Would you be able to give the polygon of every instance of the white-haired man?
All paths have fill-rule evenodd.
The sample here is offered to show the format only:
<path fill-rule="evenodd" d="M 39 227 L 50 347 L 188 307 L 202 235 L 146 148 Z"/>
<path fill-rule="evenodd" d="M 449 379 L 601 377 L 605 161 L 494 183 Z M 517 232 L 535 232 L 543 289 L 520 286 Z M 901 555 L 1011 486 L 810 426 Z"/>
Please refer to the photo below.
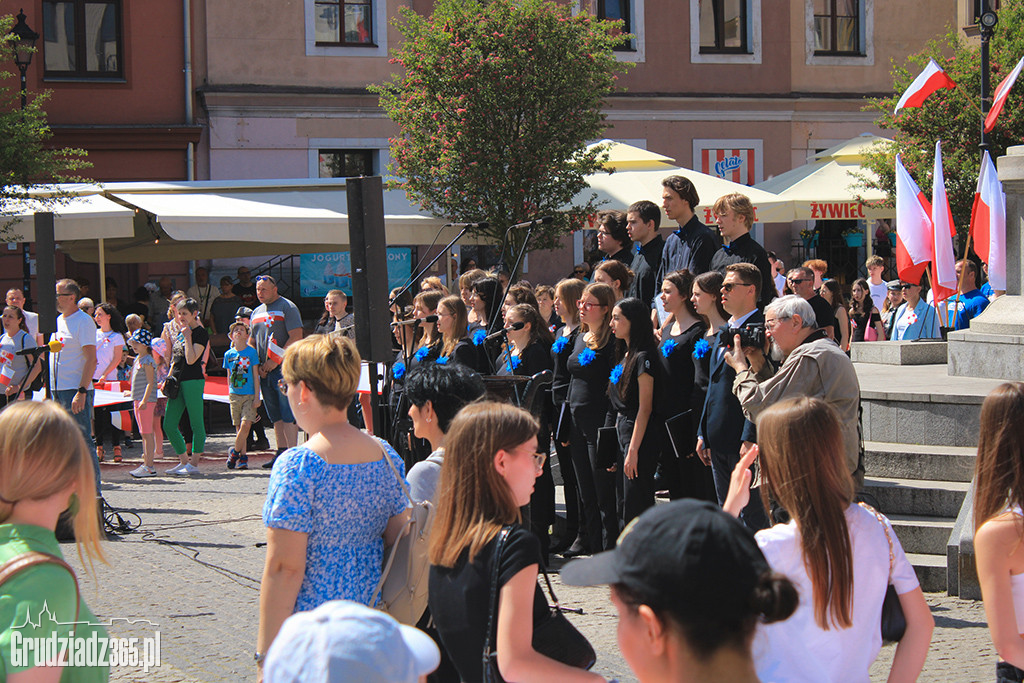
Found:
<path fill-rule="evenodd" d="M 815 397 L 823 399 L 835 408 L 841 421 L 847 463 L 858 490 L 863 487 L 864 466 L 860 461 L 859 432 L 859 382 L 851 360 L 822 330 L 817 329 L 813 310 L 806 300 L 796 294 L 777 298 L 766 307 L 764 315 L 767 335 L 785 358 L 778 370 L 765 358 L 764 350 L 740 346 L 738 336 L 734 341 L 734 347 L 725 354 L 725 361 L 737 372 L 732 388 L 748 420 L 755 421 L 760 412 L 777 402 L 795 397 Z"/>

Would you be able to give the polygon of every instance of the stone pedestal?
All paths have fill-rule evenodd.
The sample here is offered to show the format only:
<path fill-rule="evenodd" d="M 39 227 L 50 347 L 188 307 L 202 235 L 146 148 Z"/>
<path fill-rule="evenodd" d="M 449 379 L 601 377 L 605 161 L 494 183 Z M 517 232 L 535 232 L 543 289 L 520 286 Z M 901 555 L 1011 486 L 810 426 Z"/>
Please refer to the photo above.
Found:
<path fill-rule="evenodd" d="M 1022 293 L 1022 254 L 1024 250 L 1024 229 L 1024 145 L 1007 149 L 1007 155 L 997 159 L 998 174 L 1006 194 L 1006 247 L 1007 293 L 990 304 L 980 316 L 971 321 L 969 329 L 948 334 L 948 373 L 952 375 L 982 377 L 1011 380 L 1024 380 L 1024 297 Z"/>
<path fill-rule="evenodd" d="M 914 341 L 857 342 L 851 343 L 851 357 L 854 363 L 866 363 L 888 365 L 941 365 L 947 363 L 947 342 L 935 340 L 920 340 Z"/>

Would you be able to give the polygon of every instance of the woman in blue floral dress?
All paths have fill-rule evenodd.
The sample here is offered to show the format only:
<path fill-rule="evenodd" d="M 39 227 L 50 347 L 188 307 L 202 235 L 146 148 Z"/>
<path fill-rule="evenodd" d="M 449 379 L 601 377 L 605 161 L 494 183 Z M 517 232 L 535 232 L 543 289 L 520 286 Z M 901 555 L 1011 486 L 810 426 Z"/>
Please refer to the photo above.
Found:
<path fill-rule="evenodd" d="M 257 652 L 265 654 L 284 620 L 294 612 L 310 610 L 327 601 L 341 598 L 367 604 L 379 580 L 384 549 L 395 541 L 408 515 L 407 502 L 397 476 L 404 476 L 404 463 L 390 446 L 356 429 L 347 422 L 347 407 L 357 390 L 361 362 L 353 342 L 346 338 L 315 335 L 288 347 L 283 363 L 281 389 L 286 394 L 299 426 L 312 437 L 304 444 L 287 450 L 275 461 L 262 516 L 268 531 L 267 557 L 261 586 Z"/>

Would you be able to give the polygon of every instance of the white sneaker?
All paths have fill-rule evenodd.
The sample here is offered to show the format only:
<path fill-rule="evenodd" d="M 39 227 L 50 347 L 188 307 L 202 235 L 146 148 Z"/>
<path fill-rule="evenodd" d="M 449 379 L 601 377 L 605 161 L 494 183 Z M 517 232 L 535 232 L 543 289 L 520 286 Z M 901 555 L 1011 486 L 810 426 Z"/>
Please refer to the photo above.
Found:
<path fill-rule="evenodd" d="M 183 469 L 187 463 L 179 463 L 179 464 L 165 471 L 166 474 L 180 474 Z"/>
<path fill-rule="evenodd" d="M 144 465 L 140 465 L 139 467 L 131 471 L 130 470 L 130 475 L 137 478 L 149 477 L 156 476 L 157 473 L 155 469 L 148 468 Z"/>
<path fill-rule="evenodd" d="M 186 463 L 176 474 L 183 475 L 195 475 L 200 473 L 199 468 L 195 466 L 190 463 Z"/>

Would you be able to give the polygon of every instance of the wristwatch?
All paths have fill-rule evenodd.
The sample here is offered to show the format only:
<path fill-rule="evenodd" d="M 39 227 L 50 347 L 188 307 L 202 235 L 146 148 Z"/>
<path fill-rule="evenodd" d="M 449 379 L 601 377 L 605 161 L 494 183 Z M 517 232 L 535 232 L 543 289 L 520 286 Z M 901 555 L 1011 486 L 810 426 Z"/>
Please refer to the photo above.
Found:
<path fill-rule="evenodd" d="M 87 388 L 85 387 L 79 387 L 76 393 L 76 394 L 83 393 L 81 394 L 87 393 Z"/>
<path fill-rule="evenodd" d="M 265 653 L 254 652 L 253 659 L 256 664 L 261 664 L 265 659 Z"/>

